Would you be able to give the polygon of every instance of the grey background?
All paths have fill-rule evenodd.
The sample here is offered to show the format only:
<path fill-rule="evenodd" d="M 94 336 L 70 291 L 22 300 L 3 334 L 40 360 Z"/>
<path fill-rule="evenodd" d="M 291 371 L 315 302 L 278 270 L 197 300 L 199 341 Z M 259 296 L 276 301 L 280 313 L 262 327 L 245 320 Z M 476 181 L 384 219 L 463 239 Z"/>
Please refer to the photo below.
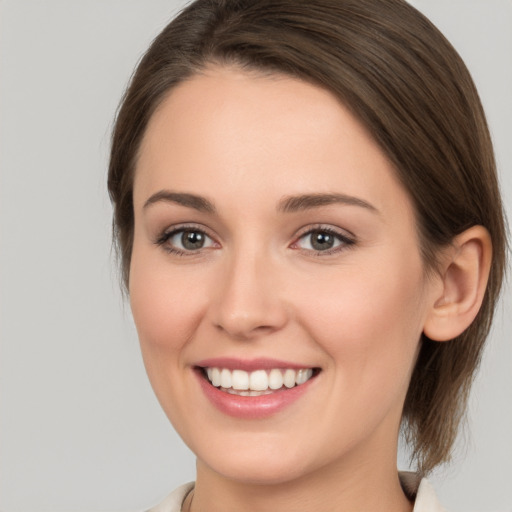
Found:
<path fill-rule="evenodd" d="M 7 512 L 50 511 L 129 511 L 145 508 L 194 476 L 194 458 L 168 424 L 147 382 L 129 309 L 120 296 L 110 248 L 110 207 L 105 186 L 110 127 L 116 106 L 132 70 L 144 49 L 184 2 L 167 0 L 6 0 L 0 1 L 0 404 L 0 510 Z M 509 334 L 512 330 L 512 293 L 509 285 L 501 305 L 480 374 L 472 396 L 468 447 L 459 446 L 453 465 L 436 473 L 432 480 L 443 502 L 453 512 L 512 512 L 512 352 Z M 512 204 L 512 2 L 508 0 L 417 0 L 412 2 L 432 19 L 459 50 L 473 74 L 485 105 L 496 148 L 509 218 Z"/>

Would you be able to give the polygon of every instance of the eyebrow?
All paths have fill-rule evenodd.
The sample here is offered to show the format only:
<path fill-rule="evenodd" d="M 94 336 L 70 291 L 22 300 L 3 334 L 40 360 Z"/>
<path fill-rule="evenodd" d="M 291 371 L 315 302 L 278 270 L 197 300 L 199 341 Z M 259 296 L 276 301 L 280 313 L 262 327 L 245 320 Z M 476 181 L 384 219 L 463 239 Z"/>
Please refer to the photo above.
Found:
<path fill-rule="evenodd" d="M 379 213 L 378 209 L 370 203 L 359 198 L 343 194 L 335 193 L 329 193 L 327 194 L 321 193 L 309 194 L 294 196 L 289 196 L 282 198 L 278 205 L 278 211 L 286 212 L 286 213 L 302 211 L 314 208 L 316 208 L 333 204 L 339 204 L 351 206 L 356 206 L 364 208 L 374 213 Z"/>
<path fill-rule="evenodd" d="M 144 204 L 143 209 L 145 209 L 151 205 L 158 202 L 168 202 L 177 204 L 203 212 L 212 214 L 216 214 L 216 209 L 212 202 L 204 197 L 188 193 L 179 193 L 166 190 L 161 190 L 150 197 Z"/>
<path fill-rule="evenodd" d="M 280 200 L 277 207 L 277 211 L 285 213 L 292 213 L 334 204 L 339 204 L 364 208 L 374 213 L 379 213 L 378 209 L 368 202 L 356 197 L 337 193 L 317 193 L 313 194 L 306 194 L 294 196 L 286 196 Z M 216 209 L 213 203 L 205 197 L 189 193 L 184 193 L 174 192 L 167 190 L 162 190 L 152 195 L 144 204 L 143 209 L 145 209 L 151 205 L 160 202 L 168 202 L 178 204 L 202 212 L 212 214 L 216 214 Z"/>

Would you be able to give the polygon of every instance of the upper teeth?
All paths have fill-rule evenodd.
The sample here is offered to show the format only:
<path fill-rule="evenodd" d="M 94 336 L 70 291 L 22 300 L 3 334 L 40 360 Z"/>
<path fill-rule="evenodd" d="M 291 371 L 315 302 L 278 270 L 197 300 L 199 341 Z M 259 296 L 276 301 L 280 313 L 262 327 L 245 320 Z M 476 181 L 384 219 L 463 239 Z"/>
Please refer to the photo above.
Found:
<path fill-rule="evenodd" d="M 233 370 L 212 367 L 214 368 L 206 368 L 206 372 L 209 379 L 213 386 L 237 390 L 244 390 L 263 391 L 268 389 L 275 390 L 282 388 L 282 387 L 291 388 L 297 385 L 303 384 L 312 377 L 314 371 L 310 368 L 297 370 L 291 369 L 284 369 L 258 370 L 251 372 L 247 372 L 239 369 Z"/>

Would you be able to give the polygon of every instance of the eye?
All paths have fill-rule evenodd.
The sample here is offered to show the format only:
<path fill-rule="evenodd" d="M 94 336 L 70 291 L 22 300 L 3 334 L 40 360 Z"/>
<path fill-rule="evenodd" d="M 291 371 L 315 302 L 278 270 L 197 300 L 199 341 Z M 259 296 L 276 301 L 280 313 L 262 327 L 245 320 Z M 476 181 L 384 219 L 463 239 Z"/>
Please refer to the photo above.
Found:
<path fill-rule="evenodd" d="M 302 235 L 294 245 L 303 250 L 329 254 L 337 251 L 354 244 L 355 241 L 340 233 L 332 229 L 324 228 L 316 228 L 318 229 L 313 229 Z"/>
<path fill-rule="evenodd" d="M 215 242 L 203 231 L 197 228 L 190 227 L 186 227 L 173 230 L 165 233 L 156 241 L 157 245 L 163 246 L 168 252 L 182 255 L 199 251 L 214 246 Z"/>

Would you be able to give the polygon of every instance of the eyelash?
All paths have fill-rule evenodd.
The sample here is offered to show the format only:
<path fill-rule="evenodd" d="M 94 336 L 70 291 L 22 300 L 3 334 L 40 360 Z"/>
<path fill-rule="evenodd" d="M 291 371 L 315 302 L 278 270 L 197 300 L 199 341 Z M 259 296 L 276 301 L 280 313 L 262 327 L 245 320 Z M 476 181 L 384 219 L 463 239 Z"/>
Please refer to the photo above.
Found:
<path fill-rule="evenodd" d="M 337 239 L 340 243 L 339 245 L 327 250 L 319 251 L 304 249 L 297 249 L 318 257 L 331 255 L 347 249 L 356 244 L 356 240 L 330 227 L 318 225 L 309 228 L 297 237 L 296 241 L 292 245 L 296 245 L 301 239 L 316 232 L 331 235 Z M 201 252 L 201 248 L 197 250 L 182 250 L 173 246 L 168 244 L 169 240 L 176 235 L 183 232 L 188 231 L 199 233 L 205 236 L 211 240 L 213 239 L 204 229 L 195 225 L 182 225 L 174 228 L 170 231 L 165 231 L 156 239 L 155 244 L 162 247 L 167 253 L 179 256 L 188 257 L 196 255 Z"/>
<path fill-rule="evenodd" d="M 186 257 L 197 255 L 201 250 L 201 249 L 195 251 L 189 250 L 182 250 L 171 245 L 167 243 L 171 238 L 177 234 L 188 231 L 202 234 L 208 238 L 212 240 L 214 239 L 202 228 L 198 226 L 194 225 L 182 225 L 174 228 L 170 231 L 165 231 L 159 236 L 155 242 L 156 246 L 161 246 L 167 253 Z"/>
<path fill-rule="evenodd" d="M 292 245 L 296 245 L 298 241 L 307 236 L 311 236 L 314 232 L 331 235 L 339 241 L 340 245 L 333 247 L 333 248 L 321 251 L 302 249 L 305 253 L 318 257 L 327 256 L 341 252 L 355 245 L 356 242 L 355 237 L 350 237 L 331 227 L 320 225 L 315 225 L 310 227 L 298 236 L 296 240 Z"/>

